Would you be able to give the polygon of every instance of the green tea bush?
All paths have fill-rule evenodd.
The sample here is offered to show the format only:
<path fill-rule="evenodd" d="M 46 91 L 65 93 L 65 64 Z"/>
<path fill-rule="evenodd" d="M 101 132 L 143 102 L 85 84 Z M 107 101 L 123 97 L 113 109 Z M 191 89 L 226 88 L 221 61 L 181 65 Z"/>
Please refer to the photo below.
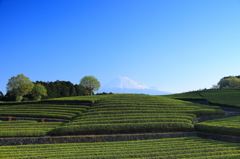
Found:
<path fill-rule="evenodd" d="M 220 104 L 224 106 L 238 108 L 240 108 L 240 90 L 211 90 L 209 91 L 205 91 L 201 92 L 201 94 L 205 99 L 214 104 Z"/>
<path fill-rule="evenodd" d="M 23 120 L 17 121 L 19 120 L 14 120 L 12 121 L 1 121 L 0 124 L 0 137 L 13 137 L 32 136 L 43 136 L 47 134 L 47 132 L 65 123 L 60 122 L 43 122 L 45 123 L 33 121 L 27 120 Z"/>
<path fill-rule="evenodd" d="M 69 123 L 64 126 L 57 129 L 53 130 L 48 134 L 53 135 L 93 134 L 131 133 L 146 132 L 159 132 L 182 131 L 194 131 L 193 121 L 199 116 L 210 115 L 221 115 L 225 113 L 218 107 L 213 107 L 205 105 L 195 104 L 194 103 L 171 99 L 159 96 L 139 95 L 121 94 L 116 95 L 110 95 L 107 97 L 102 99 L 97 103 L 93 105 L 89 110 L 80 116 L 75 118 Z"/>
<path fill-rule="evenodd" d="M 238 117 L 232 117 L 219 119 L 211 120 L 199 123 L 195 125 L 196 130 L 199 131 L 210 133 L 219 134 L 227 135 L 240 136 L 240 116 L 236 116 Z"/>
<path fill-rule="evenodd" d="M 197 159 L 210 158 L 214 159 L 233 158 L 240 158 L 240 143 L 230 143 L 207 139 L 203 139 L 198 137 L 182 137 L 180 138 L 152 139 L 148 140 L 130 141 L 107 142 L 85 143 L 79 143 L 57 144 L 48 144 L 30 145 L 8 146 L 0 146 L 0 158 L 18 159 L 19 158 L 77 158 L 92 159 L 94 158 L 103 159 L 107 159 L 132 158 L 130 159 L 139 158 L 152 158 L 169 159 L 192 158 Z"/>
<path fill-rule="evenodd" d="M 189 92 L 176 94 L 164 95 L 162 96 L 164 97 L 176 99 L 184 99 L 192 100 L 196 99 L 194 100 L 199 99 L 204 99 L 199 93 L 199 91 L 194 91 L 196 92 Z"/>
<path fill-rule="evenodd" d="M 20 105 L 4 105 L 0 106 L 0 115 L 3 116 L 12 116 L 31 117 L 35 117 L 54 118 L 70 119 L 74 118 L 76 116 L 80 115 L 87 110 L 91 106 L 79 105 L 62 105 L 44 104 L 24 104 Z"/>

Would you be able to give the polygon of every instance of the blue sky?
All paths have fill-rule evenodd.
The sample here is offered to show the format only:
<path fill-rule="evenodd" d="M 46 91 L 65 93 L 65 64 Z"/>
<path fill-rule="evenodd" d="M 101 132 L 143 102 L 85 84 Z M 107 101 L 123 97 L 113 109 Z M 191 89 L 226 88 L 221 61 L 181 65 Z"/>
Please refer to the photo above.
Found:
<path fill-rule="evenodd" d="M 63 80 L 78 84 L 81 78 L 87 75 L 93 75 L 104 85 L 119 76 L 125 76 L 150 87 L 154 86 L 166 91 L 177 93 L 205 88 L 209 88 L 223 77 L 231 75 L 240 75 L 240 0 L 57 0 L 0 0 L 0 62 L 1 66 L 0 91 L 5 93 L 8 79 L 22 73 L 33 81 L 50 81 Z"/>

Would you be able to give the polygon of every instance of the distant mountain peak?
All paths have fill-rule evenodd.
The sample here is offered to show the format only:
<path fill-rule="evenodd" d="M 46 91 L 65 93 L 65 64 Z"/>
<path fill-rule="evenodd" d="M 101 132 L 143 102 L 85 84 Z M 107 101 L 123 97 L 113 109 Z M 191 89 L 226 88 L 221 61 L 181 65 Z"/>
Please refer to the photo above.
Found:
<path fill-rule="evenodd" d="M 146 86 L 131 79 L 127 77 L 122 76 L 118 76 L 117 78 L 111 81 L 111 82 L 104 86 L 104 88 L 117 88 L 126 89 L 124 88 L 131 89 L 146 89 L 150 88 Z"/>
<path fill-rule="evenodd" d="M 169 92 L 164 92 L 159 89 L 155 87 L 149 87 L 133 80 L 127 77 L 123 76 L 119 76 L 104 86 L 100 88 L 99 93 L 104 92 L 121 93 L 135 93 L 150 94 L 154 95 L 169 94 Z"/>

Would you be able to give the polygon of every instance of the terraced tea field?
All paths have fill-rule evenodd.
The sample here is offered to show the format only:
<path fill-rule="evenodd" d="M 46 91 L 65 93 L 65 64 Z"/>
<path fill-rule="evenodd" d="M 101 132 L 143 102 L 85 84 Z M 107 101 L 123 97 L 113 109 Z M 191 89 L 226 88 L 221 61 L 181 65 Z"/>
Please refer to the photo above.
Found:
<path fill-rule="evenodd" d="M 164 95 L 163 97 L 171 98 L 174 99 L 191 100 L 191 99 L 195 100 L 199 100 L 204 99 L 208 101 L 213 104 L 219 104 L 230 107 L 240 108 L 240 90 L 203 90 L 205 91 L 201 91 L 182 93 L 178 94 Z"/>
<path fill-rule="evenodd" d="M 238 117 L 232 117 L 220 119 L 211 120 L 196 124 L 195 127 L 197 131 L 205 132 L 207 133 L 211 133 L 227 135 L 240 136 L 240 116 L 236 116 Z"/>
<path fill-rule="evenodd" d="M 187 100 L 196 99 L 194 100 L 199 99 L 201 99 L 199 100 L 204 99 L 197 90 L 197 92 L 196 92 L 192 92 L 180 93 L 176 94 L 164 95 L 162 96 L 165 97 L 175 99 L 183 99 Z"/>
<path fill-rule="evenodd" d="M 82 100 L 82 103 L 90 100 L 93 106 L 79 105 L 34 104 L 29 104 L 25 103 L 20 105 L 0 105 L 0 115 L 11 116 L 41 117 L 44 118 L 50 117 L 54 118 L 71 119 L 70 123 L 54 122 L 44 122 L 44 123 L 33 121 L 0 121 L 0 137 L 19 136 L 65 135 L 96 134 L 131 133 L 158 132 L 170 132 L 179 131 L 183 132 L 196 131 L 193 122 L 197 117 L 212 115 L 221 115 L 226 114 L 219 107 L 203 105 L 179 100 L 172 99 L 161 96 L 138 95 L 128 94 L 115 94 L 117 95 L 93 96 L 86 99 L 78 97 L 73 97 L 61 99 L 53 99 L 48 101 L 55 102 L 61 101 L 66 102 L 73 101 L 73 103 Z M 0 146 L 0 158 L 94 158 L 165 158 L 194 158 L 198 159 L 209 158 L 221 159 L 222 158 L 240 158 L 240 144 L 224 142 L 196 137 L 183 137 L 179 138 L 153 139 L 148 140 L 107 142 L 85 143 L 51 144 L 8 146 Z M 217 123 L 212 122 L 208 125 L 204 122 L 197 124 L 197 130 L 201 131 L 201 125 L 204 130 L 206 125 L 211 129 L 218 131 L 214 126 L 218 126 L 225 127 L 224 131 L 229 131 L 235 129 L 239 132 L 238 122 L 239 118 L 227 118 Z M 197 98 L 198 93 L 191 96 Z M 230 124 L 232 127 L 228 129 Z"/>
<path fill-rule="evenodd" d="M 150 132 L 157 132 L 180 131 L 194 131 L 194 125 L 192 124 L 196 117 L 207 115 L 221 115 L 225 113 L 218 107 L 203 105 L 177 100 L 170 99 L 159 96 L 138 95 L 122 94 L 117 95 L 112 95 L 102 99 L 91 107 L 88 111 L 81 116 L 77 117 L 71 122 L 62 127 L 57 128 L 50 133 L 52 135 L 62 135 L 85 134 L 100 134 L 123 133 Z"/>
<path fill-rule="evenodd" d="M 34 136 L 43 136 L 47 134 L 47 132 L 65 123 L 60 122 L 43 122 L 45 123 L 39 122 L 26 120 L 22 120 L 18 121 L 19 120 L 16 120 L 12 121 L 0 121 L 0 137 L 17 137 L 22 136 L 20 137 L 27 136 L 27 137 Z"/>
<path fill-rule="evenodd" d="M 21 158 L 29 158 L 33 159 L 44 158 L 67 158 L 102 159 L 115 158 L 113 159 L 122 158 L 142 158 L 177 159 L 182 158 L 201 159 L 205 158 L 216 159 L 231 158 L 233 159 L 240 158 L 240 144 L 223 142 L 214 140 L 198 138 L 199 137 L 185 137 L 181 138 L 156 139 L 152 140 L 129 141 L 109 142 L 87 143 L 56 144 L 31 145 L 9 146 L 0 146 L 0 158 L 16 159 Z"/>
<path fill-rule="evenodd" d="M 80 115 L 88 109 L 90 108 L 90 106 L 80 105 L 64 105 L 44 104 L 23 104 L 21 105 L 1 105 L 0 108 L 0 116 L 12 116 L 31 117 L 35 117 L 52 118 L 71 119 L 79 115 Z"/>
<path fill-rule="evenodd" d="M 110 96 L 108 95 L 94 95 L 92 96 L 78 96 L 68 97 L 56 98 L 46 99 L 41 101 L 41 103 L 45 103 L 52 102 L 52 103 L 57 102 L 66 102 L 75 103 L 73 102 L 80 103 L 91 103 L 93 104 L 98 101 L 104 98 Z"/>
<path fill-rule="evenodd" d="M 212 103 L 219 104 L 232 107 L 240 108 L 240 90 L 212 90 L 208 91 L 205 91 L 201 92 L 201 95 L 207 100 Z"/>

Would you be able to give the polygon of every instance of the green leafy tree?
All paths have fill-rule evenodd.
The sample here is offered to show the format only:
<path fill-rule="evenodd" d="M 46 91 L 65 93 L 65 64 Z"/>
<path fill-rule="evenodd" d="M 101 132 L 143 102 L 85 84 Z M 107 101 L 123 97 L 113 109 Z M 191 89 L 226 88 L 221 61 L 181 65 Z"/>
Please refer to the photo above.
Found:
<path fill-rule="evenodd" d="M 16 101 L 21 101 L 24 95 L 28 94 L 33 89 L 34 85 L 30 80 L 30 79 L 22 74 L 18 74 L 16 77 L 12 77 L 8 80 L 7 87 L 6 86 L 7 91 L 12 91 L 13 94 L 16 95 Z"/>
<path fill-rule="evenodd" d="M 37 84 L 35 84 L 31 92 L 30 93 L 32 96 L 34 100 L 42 100 L 40 99 L 44 96 L 47 96 L 47 91 L 43 85 L 39 83 Z"/>
<path fill-rule="evenodd" d="M 217 85 L 211 85 L 213 86 L 209 89 L 219 89 L 219 86 Z"/>
<path fill-rule="evenodd" d="M 218 82 L 218 85 L 221 90 L 222 89 L 239 89 L 240 87 L 240 79 L 234 76 L 229 76 L 231 77 L 223 78 Z"/>
<path fill-rule="evenodd" d="M 77 96 L 81 96 L 85 94 L 85 88 L 81 85 L 76 84 L 74 85 L 75 89 L 75 95 Z"/>
<path fill-rule="evenodd" d="M 11 91 L 7 91 L 3 99 L 5 100 L 3 101 L 14 101 L 16 99 L 16 95 Z"/>
<path fill-rule="evenodd" d="M 4 99 L 4 93 L 3 95 L 2 91 L 0 91 L 0 101 Z"/>
<path fill-rule="evenodd" d="M 87 76 L 83 77 L 80 81 L 80 85 L 84 87 L 85 91 L 85 95 L 92 95 L 93 90 L 94 91 L 98 91 L 98 90 L 100 87 L 101 86 L 99 81 L 93 76 Z"/>

